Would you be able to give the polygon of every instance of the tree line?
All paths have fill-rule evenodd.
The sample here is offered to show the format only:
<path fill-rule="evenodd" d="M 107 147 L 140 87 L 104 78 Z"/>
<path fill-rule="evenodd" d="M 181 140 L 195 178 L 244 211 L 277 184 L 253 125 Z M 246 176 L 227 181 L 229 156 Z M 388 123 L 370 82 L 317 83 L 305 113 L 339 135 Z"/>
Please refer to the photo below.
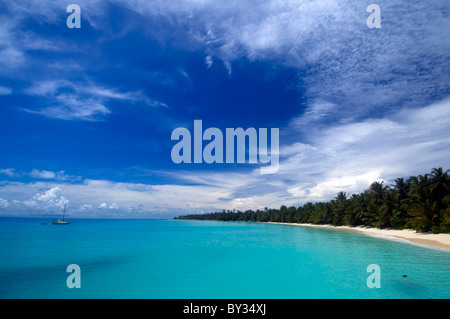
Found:
<path fill-rule="evenodd" d="M 373 182 L 368 189 L 360 193 L 350 195 L 345 192 L 339 192 L 334 199 L 326 202 L 307 203 L 300 207 L 282 205 L 279 209 L 268 208 L 242 211 L 226 211 L 203 214 L 198 214 L 179 216 L 174 219 L 237 221 L 268 222 L 302 223 L 356 226 L 366 226 L 380 228 L 405 229 L 413 229 L 419 232 L 450 233 L 450 178 L 448 174 L 450 170 L 445 171 L 441 168 L 433 168 L 430 173 L 406 178 L 397 178 L 392 185 L 386 185 L 382 182 Z"/>

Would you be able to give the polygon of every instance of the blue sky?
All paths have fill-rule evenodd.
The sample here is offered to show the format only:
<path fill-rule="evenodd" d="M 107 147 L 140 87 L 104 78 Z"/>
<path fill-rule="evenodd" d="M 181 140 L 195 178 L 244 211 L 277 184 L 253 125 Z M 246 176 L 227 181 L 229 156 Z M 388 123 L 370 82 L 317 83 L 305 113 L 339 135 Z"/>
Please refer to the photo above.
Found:
<path fill-rule="evenodd" d="M 364 190 L 375 180 L 391 181 L 396 178 L 426 173 L 434 167 L 450 168 L 450 5 L 445 0 L 419 1 L 302 1 L 261 0 L 221 1 L 216 0 L 12 1 L 0 2 L 0 216 L 44 216 L 58 214 L 66 202 L 72 217 L 131 218 L 163 218 L 183 214 L 229 209 L 275 207 L 332 199 L 339 190 L 354 193 Z M 280 128 L 280 168 L 276 174 L 260 175 L 259 164 L 174 164 L 170 156 L 172 147 L 171 132 L 178 127 L 193 129 L 194 120 L 203 120 L 203 128 Z M 367 5 L 377 3 L 381 9 L 381 29 L 371 29 L 366 26 Z M 66 7 L 73 2 L 81 7 L 81 29 L 68 29 Z"/>

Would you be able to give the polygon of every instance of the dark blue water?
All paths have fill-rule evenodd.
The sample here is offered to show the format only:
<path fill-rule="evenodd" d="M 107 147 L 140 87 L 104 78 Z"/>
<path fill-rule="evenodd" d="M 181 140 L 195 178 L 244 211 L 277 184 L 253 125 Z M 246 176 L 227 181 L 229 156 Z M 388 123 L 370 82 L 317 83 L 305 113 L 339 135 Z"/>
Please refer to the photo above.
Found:
<path fill-rule="evenodd" d="M 450 253 L 372 237 L 349 231 L 321 229 L 256 223 L 158 220 L 102 220 L 74 219 L 70 225 L 52 225 L 48 219 L 0 218 L 0 298 L 274 298 L 450 298 Z M 369 274 L 366 267 L 371 264 L 379 264 L 381 288 L 368 288 L 366 281 Z M 66 281 L 70 274 L 66 270 L 71 263 L 80 266 L 80 288 L 68 288 Z"/>

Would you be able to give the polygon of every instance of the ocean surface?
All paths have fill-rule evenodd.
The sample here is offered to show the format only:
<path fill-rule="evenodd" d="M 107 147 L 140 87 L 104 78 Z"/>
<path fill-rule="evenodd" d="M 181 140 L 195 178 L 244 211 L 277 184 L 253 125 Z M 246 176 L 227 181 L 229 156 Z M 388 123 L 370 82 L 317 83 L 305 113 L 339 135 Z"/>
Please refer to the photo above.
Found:
<path fill-rule="evenodd" d="M 450 298 L 450 252 L 373 237 L 350 231 L 256 223 L 208 221 L 73 219 L 71 225 L 52 225 L 50 219 L 16 218 L 0 218 L 0 298 L 164 298 L 173 299 L 222 298 L 267 299 L 328 298 Z M 80 267 L 79 278 L 81 288 L 67 288 L 67 278 L 72 275 L 66 268 L 73 263 Z M 380 288 L 368 288 L 367 279 L 372 273 L 366 269 L 371 263 L 379 266 Z"/>

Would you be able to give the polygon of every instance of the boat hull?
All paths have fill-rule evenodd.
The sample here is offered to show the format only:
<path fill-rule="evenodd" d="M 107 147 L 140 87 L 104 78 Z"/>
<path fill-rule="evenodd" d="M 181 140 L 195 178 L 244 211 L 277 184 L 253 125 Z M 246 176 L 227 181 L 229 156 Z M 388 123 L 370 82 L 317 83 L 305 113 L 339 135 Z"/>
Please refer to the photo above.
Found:
<path fill-rule="evenodd" d="M 60 220 L 52 222 L 52 224 L 57 225 L 67 225 L 71 223 L 68 221 L 61 221 Z"/>

